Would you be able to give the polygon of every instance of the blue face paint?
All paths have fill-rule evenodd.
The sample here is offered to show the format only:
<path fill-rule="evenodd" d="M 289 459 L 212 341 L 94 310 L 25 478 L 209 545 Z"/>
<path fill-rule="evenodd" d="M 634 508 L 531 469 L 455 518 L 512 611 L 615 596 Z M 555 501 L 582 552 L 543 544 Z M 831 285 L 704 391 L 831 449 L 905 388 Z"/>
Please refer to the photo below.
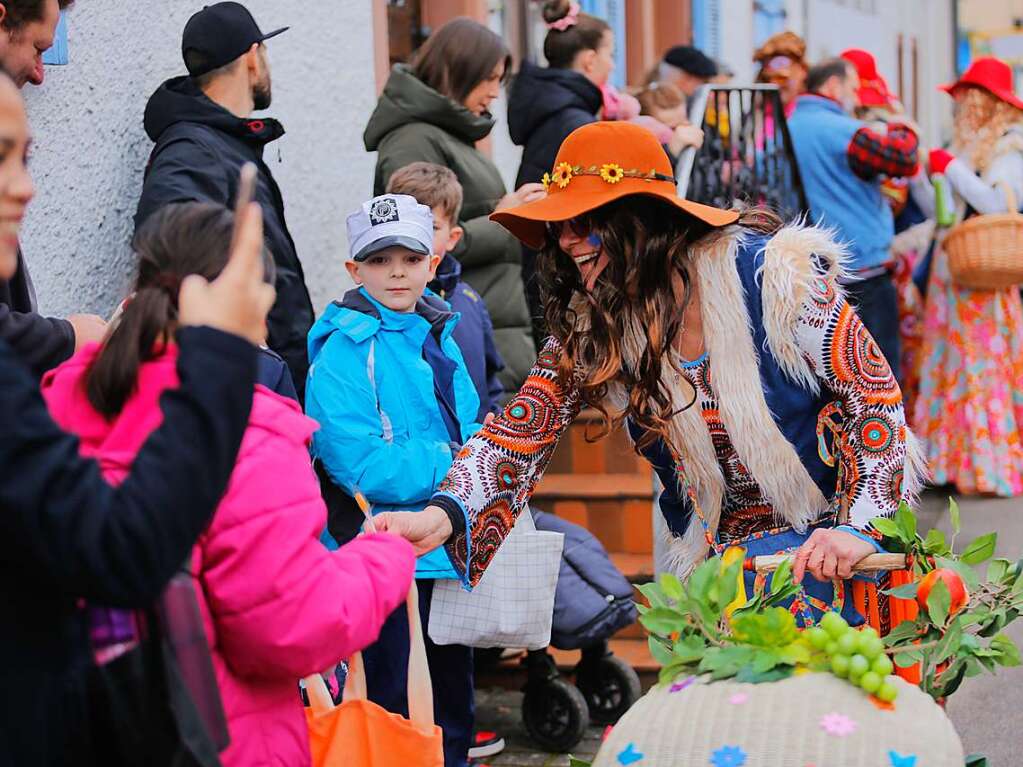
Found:
<path fill-rule="evenodd" d="M 599 234 L 591 232 L 587 238 L 587 243 L 596 248 L 601 246 L 602 240 Z"/>

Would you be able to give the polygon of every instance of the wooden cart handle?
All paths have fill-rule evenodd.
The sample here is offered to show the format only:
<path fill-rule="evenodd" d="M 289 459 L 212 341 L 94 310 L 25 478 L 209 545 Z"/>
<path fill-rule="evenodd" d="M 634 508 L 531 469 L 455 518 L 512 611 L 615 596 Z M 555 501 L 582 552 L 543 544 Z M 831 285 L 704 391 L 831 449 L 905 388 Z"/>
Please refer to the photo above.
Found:
<path fill-rule="evenodd" d="M 908 569 L 909 565 L 907 555 L 896 553 L 874 553 L 866 556 L 853 567 L 853 571 L 859 573 L 875 572 Z M 752 569 L 759 573 L 767 573 L 775 571 L 785 559 L 792 559 L 792 555 L 767 555 L 765 556 L 757 556 L 746 560 L 746 569 Z"/>

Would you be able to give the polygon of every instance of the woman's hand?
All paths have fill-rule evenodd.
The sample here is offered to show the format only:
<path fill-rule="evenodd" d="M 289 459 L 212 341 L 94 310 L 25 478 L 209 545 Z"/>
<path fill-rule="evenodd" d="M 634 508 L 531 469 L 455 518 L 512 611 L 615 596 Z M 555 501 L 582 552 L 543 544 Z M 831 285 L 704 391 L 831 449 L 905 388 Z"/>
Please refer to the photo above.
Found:
<path fill-rule="evenodd" d="M 75 339 L 75 352 L 80 350 L 89 343 L 98 343 L 103 341 L 107 332 L 107 324 L 100 316 L 88 314 L 75 314 L 67 317 L 67 321 L 71 324 Z"/>
<path fill-rule="evenodd" d="M 853 534 L 842 530 L 818 528 L 814 531 L 806 542 L 798 549 L 793 564 L 793 577 L 796 583 L 801 582 L 807 570 L 818 580 L 824 582 L 836 579 L 847 579 L 851 577 L 853 566 L 866 556 L 876 552 L 875 546 Z"/>
<path fill-rule="evenodd" d="M 436 506 L 428 506 L 420 512 L 383 512 L 373 517 L 378 532 L 388 532 L 403 537 L 413 545 L 417 557 L 425 554 L 443 545 L 453 532 L 451 522 L 444 510 Z"/>
<path fill-rule="evenodd" d="M 275 294 L 273 286 L 265 283 L 262 257 L 263 237 L 262 211 L 258 203 L 251 203 L 240 215 L 238 234 L 227 264 L 218 277 L 210 283 L 198 275 L 189 275 L 182 282 L 179 294 L 179 316 L 181 325 L 204 325 L 242 337 L 257 345 L 264 341 L 266 317 L 274 302 Z"/>
<path fill-rule="evenodd" d="M 541 199 L 546 196 L 546 191 L 541 183 L 526 183 L 514 192 L 506 194 L 498 203 L 495 210 L 501 210 L 507 208 L 515 207 Z"/>

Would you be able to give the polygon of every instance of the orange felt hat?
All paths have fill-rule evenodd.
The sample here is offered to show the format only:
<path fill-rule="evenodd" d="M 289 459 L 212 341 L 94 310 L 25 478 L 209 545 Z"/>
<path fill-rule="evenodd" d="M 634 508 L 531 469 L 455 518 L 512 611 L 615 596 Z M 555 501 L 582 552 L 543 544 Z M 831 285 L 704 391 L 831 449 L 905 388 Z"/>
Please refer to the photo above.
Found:
<path fill-rule="evenodd" d="M 516 207 L 493 212 L 490 218 L 503 226 L 529 247 L 538 249 L 545 243 L 545 223 L 569 220 L 623 197 L 639 195 L 661 199 L 687 214 L 716 227 L 732 224 L 738 219 L 738 213 L 692 202 L 678 197 L 669 159 L 653 133 L 641 126 L 619 121 L 590 123 L 573 131 L 561 144 L 553 169 L 543 177 L 548 193 L 545 198 Z"/>

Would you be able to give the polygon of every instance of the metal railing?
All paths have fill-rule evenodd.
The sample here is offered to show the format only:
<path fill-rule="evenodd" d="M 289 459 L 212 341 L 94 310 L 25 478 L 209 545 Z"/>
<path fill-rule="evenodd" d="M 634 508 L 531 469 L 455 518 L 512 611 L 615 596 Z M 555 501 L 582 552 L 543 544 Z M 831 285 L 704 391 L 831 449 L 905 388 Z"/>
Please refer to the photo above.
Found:
<path fill-rule="evenodd" d="M 777 86 L 759 85 L 736 87 L 725 85 L 706 85 L 695 94 L 690 105 L 690 118 L 695 124 L 699 122 L 704 133 L 702 148 L 687 148 L 680 157 L 676 169 L 679 195 L 693 201 L 728 209 L 735 201 L 769 207 L 787 220 L 807 212 L 808 206 Z"/>

